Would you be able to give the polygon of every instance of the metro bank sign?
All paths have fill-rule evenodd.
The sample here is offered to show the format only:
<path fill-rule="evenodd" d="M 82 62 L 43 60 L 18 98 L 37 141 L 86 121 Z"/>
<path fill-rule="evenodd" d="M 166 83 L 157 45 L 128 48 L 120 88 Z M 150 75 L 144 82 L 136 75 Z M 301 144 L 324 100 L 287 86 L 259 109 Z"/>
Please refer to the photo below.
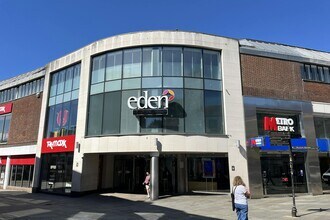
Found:
<path fill-rule="evenodd" d="M 276 117 L 266 117 L 268 116 L 264 117 L 264 131 L 282 131 L 291 132 L 295 132 L 295 124 L 293 119 L 292 118 Z"/>

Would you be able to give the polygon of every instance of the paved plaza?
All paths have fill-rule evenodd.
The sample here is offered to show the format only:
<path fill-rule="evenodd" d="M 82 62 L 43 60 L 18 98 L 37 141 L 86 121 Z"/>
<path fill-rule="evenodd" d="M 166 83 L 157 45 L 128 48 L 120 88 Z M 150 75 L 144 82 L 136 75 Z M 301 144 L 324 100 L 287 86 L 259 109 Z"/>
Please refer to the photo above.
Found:
<path fill-rule="evenodd" d="M 12 191 L 6 191 L 0 190 L 0 219 L 235 219 L 235 213 L 231 211 L 230 194 L 208 194 L 198 193 L 190 195 L 185 195 L 165 197 L 155 201 L 148 200 L 145 195 L 137 194 L 125 194 L 115 193 L 93 194 L 80 197 L 71 197 L 38 193 L 32 194 L 24 192 Z M 292 219 L 291 214 L 292 198 L 287 196 L 249 200 L 249 219 Z M 296 199 L 297 206 L 299 219 L 330 219 L 330 194 L 320 195 L 321 196 L 298 195 Z"/>

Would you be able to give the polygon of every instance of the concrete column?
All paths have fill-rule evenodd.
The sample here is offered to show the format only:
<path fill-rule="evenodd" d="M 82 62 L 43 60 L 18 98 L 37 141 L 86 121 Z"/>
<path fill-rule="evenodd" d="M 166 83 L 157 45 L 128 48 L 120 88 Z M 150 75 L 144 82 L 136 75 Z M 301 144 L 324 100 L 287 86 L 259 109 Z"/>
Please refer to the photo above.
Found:
<path fill-rule="evenodd" d="M 178 186 L 178 193 L 182 194 L 186 192 L 186 185 L 187 169 L 185 165 L 186 165 L 185 160 L 186 159 L 184 155 L 178 155 L 177 158 L 177 166 L 178 178 L 177 182 Z"/>
<path fill-rule="evenodd" d="M 151 163 L 151 200 L 157 200 L 159 197 L 159 155 L 158 153 L 156 154 L 152 154 Z"/>
<path fill-rule="evenodd" d="M 5 171 L 5 177 L 3 187 L 3 189 L 6 189 L 9 184 L 10 176 L 10 158 L 11 160 L 10 156 L 7 156 L 6 166 Z"/>

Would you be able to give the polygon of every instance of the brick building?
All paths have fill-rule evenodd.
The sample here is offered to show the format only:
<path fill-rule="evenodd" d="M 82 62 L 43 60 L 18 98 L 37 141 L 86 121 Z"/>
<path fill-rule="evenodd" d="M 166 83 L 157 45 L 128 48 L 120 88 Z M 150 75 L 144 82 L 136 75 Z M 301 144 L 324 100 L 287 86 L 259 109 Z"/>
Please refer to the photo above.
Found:
<path fill-rule="evenodd" d="M 322 190 L 329 189 L 329 186 L 322 181 L 321 176 L 330 166 L 329 153 L 330 123 L 330 76 L 329 72 L 330 64 L 330 53 L 272 43 L 249 40 L 240 40 L 240 48 L 242 83 L 244 102 L 246 133 L 248 141 L 260 136 L 263 141 L 262 147 L 248 147 L 248 163 L 251 189 L 256 197 L 260 197 L 265 194 L 284 193 L 290 193 L 291 189 L 289 166 L 289 151 L 288 146 L 276 146 L 272 145 L 265 127 L 265 118 L 275 118 L 275 120 L 292 119 L 293 135 L 295 140 L 291 140 L 293 149 L 295 187 L 298 192 L 306 192 L 314 194 L 321 194 Z M 283 123 L 275 127 L 287 128 Z"/>
<path fill-rule="evenodd" d="M 319 194 L 328 187 L 320 178 L 329 166 L 330 110 L 330 74 L 330 53 L 289 46 L 250 40 L 240 40 L 192 32 L 172 31 L 151 31 L 118 35 L 95 42 L 45 65 L 43 69 L 34 71 L 32 79 L 29 74 L 21 75 L 24 80 L 19 81 L 15 78 L 1 82 L 0 98 L 5 97 L 5 91 L 44 78 L 44 91 L 2 101 L 3 105 L 13 103 L 12 112 L 6 112 L 5 117 L 12 116 L 8 137 L 0 149 L 2 165 L 3 177 L 7 176 L 7 185 L 16 185 L 17 180 L 24 183 L 25 179 L 16 174 L 18 170 L 25 170 L 24 164 L 16 164 L 7 161 L 15 156 L 2 151 L 19 146 L 24 157 L 35 158 L 30 169 L 34 170 L 32 188 L 36 191 L 66 194 L 81 194 L 92 191 L 103 190 L 144 193 L 142 183 L 146 171 L 150 171 L 152 179 L 152 198 L 157 199 L 160 194 L 184 193 L 197 190 L 216 191 L 229 191 L 232 180 L 237 175 L 242 176 L 251 190 L 255 199 L 266 194 L 286 193 L 290 190 L 288 146 L 276 144 L 269 139 L 271 129 L 291 132 L 294 160 L 294 178 L 297 191 Z M 23 151 L 33 145 L 30 153 Z M 16 186 L 32 187 L 30 183 Z"/>
<path fill-rule="evenodd" d="M 21 187 L 28 188 L 32 186 L 32 182 L 34 169 L 40 118 L 45 73 L 43 68 L 0 82 L 0 137 L 0 168 L 1 172 L 0 181 L 0 185 L 4 188 L 12 188 Z"/>

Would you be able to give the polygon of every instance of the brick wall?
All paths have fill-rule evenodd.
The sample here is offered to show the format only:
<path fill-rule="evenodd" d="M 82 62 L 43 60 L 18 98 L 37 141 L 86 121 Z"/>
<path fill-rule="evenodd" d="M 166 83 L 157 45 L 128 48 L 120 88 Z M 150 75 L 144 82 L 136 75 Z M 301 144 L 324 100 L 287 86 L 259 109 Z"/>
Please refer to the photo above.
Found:
<path fill-rule="evenodd" d="M 330 84 L 320 83 L 315 82 L 311 82 L 305 81 L 304 84 L 304 92 L 306 96 L 307 99 L 310 100 L 319 102 L 323 102 L 330 103 Z"/>
<path fill-rule="evenodd" d="M 36 97 L 36 95 L 32 95 L 13 101 L 13 105 L 11 122 L 10 127 L 8 141 L 7 145 L 21 145 L 36 144 L 37 142 L 39 126 L 41 108 L 42 98 L 42 92 L 40 98 Z"/>
<path fill-rule="evenodd" d="M 306 82 L 301 79 L 301 64 L 297 62 L 288 61 L 276 59 L 243 54 L 241 54 L 241 62 L 243 94 L 245 96 L 251 96 L 292 100 L 318 101 L 323 102 L 330 102 L 330 85 L 328 84 L 312 82 Z"/>

